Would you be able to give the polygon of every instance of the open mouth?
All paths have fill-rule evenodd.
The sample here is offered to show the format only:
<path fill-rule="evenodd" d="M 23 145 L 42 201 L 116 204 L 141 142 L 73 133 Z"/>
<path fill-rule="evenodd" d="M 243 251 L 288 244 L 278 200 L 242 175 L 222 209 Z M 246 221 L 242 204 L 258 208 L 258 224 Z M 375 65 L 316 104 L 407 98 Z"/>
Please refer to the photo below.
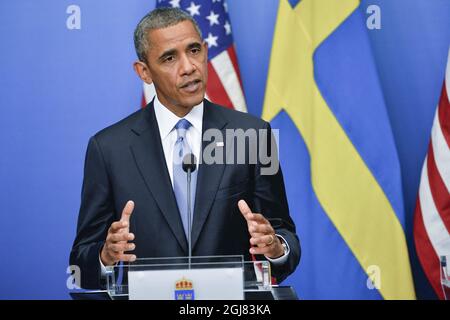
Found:
<path fill-rule="evenodd" d="M 201 80 L 197 79 L 195 80 L 193 80 L 186 83 L 179 87 L 181 88 L 181 89 L 190 93 L 194 93 L 195 92 L 200 88 L 201 84 Z"/>

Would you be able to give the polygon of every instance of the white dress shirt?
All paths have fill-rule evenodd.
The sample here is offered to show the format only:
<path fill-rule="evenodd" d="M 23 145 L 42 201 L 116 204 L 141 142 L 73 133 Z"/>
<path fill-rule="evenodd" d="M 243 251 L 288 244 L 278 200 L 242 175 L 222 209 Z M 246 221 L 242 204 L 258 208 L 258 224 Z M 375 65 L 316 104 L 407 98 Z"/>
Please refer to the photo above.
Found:
<path fill-rule="evenodd" d="M 154 103 L 154 107 L 156 118 L 158 125 L 165 158 L 172 185 L 173 187 L 173 151 L 177 137 L 176 129 L 174 128 L 178 121 L 182 119 L 173 113 L 163 105 L 155 95 Z M 202 102 L 195 107 L 183 118 L 189 121 L 191 125 L 186 132 L 186 137 L 187 143 L 191 149 L 191 151 L 195 156 L 197 160 L 197 167 L 198 165 L 198 160 L 200 155 L 203 117 L 204 106 Z"/>

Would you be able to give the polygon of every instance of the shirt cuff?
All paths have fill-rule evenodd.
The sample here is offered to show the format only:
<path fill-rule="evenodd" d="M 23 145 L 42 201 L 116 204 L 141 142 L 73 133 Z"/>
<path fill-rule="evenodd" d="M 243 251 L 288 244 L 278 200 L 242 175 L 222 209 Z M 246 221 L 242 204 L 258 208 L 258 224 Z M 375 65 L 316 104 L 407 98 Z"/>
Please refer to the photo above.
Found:
<path fill-rule="evenodd" d="M 99 256 L 99 260 L 101 271 L 101 276 L 102 278 L 106 278 L 107 270 L 103 263 L 102 262 L 100 255 Z"/>
<path fill-rule="evenodd" d="M 275 258 L 273 259 L 266 256 L 266 259 L 270 262 L 275 265 L 281 265 L 285 263 L 287 261 L 290 250 L 289 245 L 285 239 L 280 235 L 276 234 L 277 237 L 281 239 L 279 240 L 282 241 L 285 245 L 286 243 L 286 249 L 284 255 L 280 256 L 282 257 Z"/>

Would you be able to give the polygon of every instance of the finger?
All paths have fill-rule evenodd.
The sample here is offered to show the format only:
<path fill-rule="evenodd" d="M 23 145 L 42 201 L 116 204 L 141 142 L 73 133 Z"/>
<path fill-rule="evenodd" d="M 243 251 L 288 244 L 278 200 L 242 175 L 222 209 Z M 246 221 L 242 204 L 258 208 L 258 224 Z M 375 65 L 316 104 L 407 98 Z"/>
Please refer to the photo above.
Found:
<path fill-rule="evenodd" d="M 109 248 L 112 252 L 117 253 L 122 253 L 126 251 L 131 251 L 135 249 L 135 244 L 133 243 L 128 243 L 124 242 L 126 243 L 113 243 L 109 245 Z"/>
<path fill-rule="evenodd" d="M 238 202 L 238 206 L 240 211 L 246 220 L 251 219 L 252 215 L 253 215 L 251 210 L 245 201 L 246 200 L 241 200 Z"/>
<path fill-rule="evenodd" d="M 113 233 L 108 235 L 107 240 L 108 241 L 113 243 L 125 241 L 130 241 L 134 240 L 134 234 L 130 233 Z"/>
<path fill-rule="evenodd" d="M 121 261 L 128 262 L 126 261 L 132 262 L 136 260 L 136 255 L 132 254 L 115 253 L 112 257 L 114 261 L 114 263 Z"/>
<path fill-rule="evenodd" d="M 121 254 L 125 252 L 126 251 L 131 251 L 135 249 L 135 245 L 133 243 L 129 243 L 123 242 L 125 243 L 115 243 L 109 244 L 108 249 L 114 254 Z"/>
<path fill-rule="evenodd" d="M 256 246 L 260 247 L 267 246 L 264 244 L 256 244 L 255 246 L 254 241 L 253 239 L 256 239 L 252 237 L 249 242 L 250 242 L 251 247 Z"/>
<path fill-rule="evenodd" d="M 125 221 L 129 222 L 130 218 L 131 215 L 134 209 L 135 204 L 134 203 L 134 202 L 130 200 L 130 201 L 127 202 L 122 212 L 122 215 L 120 221 Z"/>
<path fill-rule="evenodd" d="M 136 255 L 130 254 L 121 254 L 120 256 L 119 254 L 118 260 L 126 262 L 134 262 L 136 259 Z"/>
<path fill-rule="evenodd" d="M 271 247 L 269 246 L 265 246 L 263 247 L 253 247 L 249 250 L 251 254 L 263 254 L 265 255 L 271 251 Z"/>
<path fill-rule="evenodd" d="M 254 221 L 258 223 L 265 223 L 270 224 L 270 222 L 261 214 L 257 213 L 253 213 L 250 218 L 251 221 Z"/>
<path fill-rule="evenodd" d="M 108 231 L 108 233 L 117 233 L 123 229 L 128 227 L 129 223 L 126 221 L 117 221 L 113 223 L 112 223 Z"/>
<path fill-rule="evenodd" d="M 275 233 L 271 225 L 269 224 L 261 224 L 253 223 L 251 224 L 250 224 L 248 229 L 250 234 L 253 236 L 255 234 L 271 234 Z"/>
<path fill-rule="evenodd" d="M 253 245 L 257 245 L 258 247 L 267 246 L 273 245 L 275 242 L 275 236 L 273 235 L 262 235 L 264 236 L 257 237 L 253 237 L 250 239 L 250 243 Z"/>

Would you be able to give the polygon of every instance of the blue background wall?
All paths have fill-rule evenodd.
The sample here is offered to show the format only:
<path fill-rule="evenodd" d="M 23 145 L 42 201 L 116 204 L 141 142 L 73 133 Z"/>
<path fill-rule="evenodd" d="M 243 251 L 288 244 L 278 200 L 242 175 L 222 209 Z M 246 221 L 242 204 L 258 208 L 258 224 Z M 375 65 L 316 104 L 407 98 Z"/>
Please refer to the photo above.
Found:
<path fill-rule="evenodd" d="M 135 57 L 132 39 L 132 32 L 139 19 L 154 6 L 155 0 L 40 0 L 1 0 L 0 5 L 0 201 L 1 206 L 0 241 L 0 275 L 0 298 L 68 298 L 66 285 L 68 257 L 75 233 L 79 202 L 85 149 L 89 137 L 97 131 L 139 108 L 141 95 L 141 83 L 131 68 Z M 406 225 L 418 297 L 426 298 L 434 297 L 418 265 L 412 243 L 412 220 L 419 180 L 419 174 L 426 152 L 432 120 L 442 85 L 450 37 L 450 0 L 364 0 L 360 9 L 364 10 L 370 4 L 379 4 L 382 15 L 382 29 L 369 32 L 401 163 L 407 221 Z M 229 0 L 229 10 L 248 107 L 251 113 L 260 115 L 264 96 L 265 83 L 278 4 L 277 0 Z M 66 26 L 67 8 L 71 3 L 81 7 L 81 30 L 68 30 Z"/>

